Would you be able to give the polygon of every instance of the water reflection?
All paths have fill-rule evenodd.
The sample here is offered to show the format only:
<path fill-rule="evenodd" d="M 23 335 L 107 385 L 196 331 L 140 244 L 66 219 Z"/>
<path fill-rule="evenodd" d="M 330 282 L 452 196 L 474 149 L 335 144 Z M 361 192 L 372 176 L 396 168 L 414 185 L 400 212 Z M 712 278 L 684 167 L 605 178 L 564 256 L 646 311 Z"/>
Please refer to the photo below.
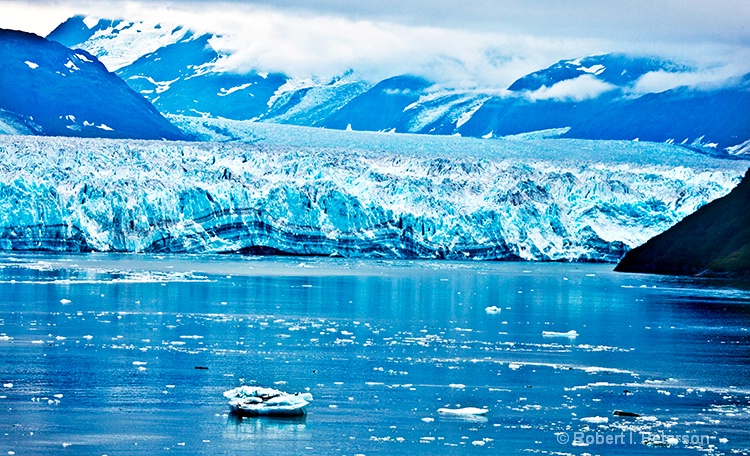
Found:
<path fill-rule="evenodd" d="M 272 440 L 298 440 L 310 438 L 306 424 L 306 415 L 290 417 L 272 417 L 268 416 L 248 417 L 244 417 L 231 412 L 228 416 L 224 436 L 228 438 L 253 440 L 257 439 Z"/>

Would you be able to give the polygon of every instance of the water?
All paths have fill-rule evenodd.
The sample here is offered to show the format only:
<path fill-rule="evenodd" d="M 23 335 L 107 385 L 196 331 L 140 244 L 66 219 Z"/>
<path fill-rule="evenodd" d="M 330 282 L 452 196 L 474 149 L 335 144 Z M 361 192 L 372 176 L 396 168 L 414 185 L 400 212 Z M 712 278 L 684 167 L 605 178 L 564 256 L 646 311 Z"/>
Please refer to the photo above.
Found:
<path fill-rule="evenodd" d="M 474 453 L 479 454 L 746 454 L 750 446 L 750 293 L 743 283 L 612 273 L 612 265 L 354 260 L 310 258 L 256 258 L 232 256 L 165 256 L 92 254 L 73 256 L 1 256 L 0 264 L 0 454 L 109 454 L 199 453 L 422 454 Z M 315 399 L 301 419 L 234 418 L 221 392 L 242 384 L 257 384 L 292 391 L 310 391 Z M 487 417 L 451 418 L 437 413 L 438 407 L 488 407 Z M 575 329 L 578 337 L 544 336 L 543 331 L 562 333 Z M 613 416 L 615 409 L 640 414 L 640 418 Z M 487 313 L 489 306 L 499 307 L 499 313 Z"/>

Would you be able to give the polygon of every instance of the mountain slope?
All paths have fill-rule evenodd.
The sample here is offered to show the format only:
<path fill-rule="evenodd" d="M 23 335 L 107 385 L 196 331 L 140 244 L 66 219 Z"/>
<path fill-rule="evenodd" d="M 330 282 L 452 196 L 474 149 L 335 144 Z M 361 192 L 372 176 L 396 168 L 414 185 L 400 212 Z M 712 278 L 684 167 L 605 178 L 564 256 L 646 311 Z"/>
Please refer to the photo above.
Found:
<path fill-rule="evenodd" d="M 118 75 L 152 102 L 162 112 L 174 114 L 205 115 L 238 119 L 253 119 L 265 113 L 268 108 L 268 101 L 279 87 L 285 82 L 286 78 L 278 74 L 263 75 L 253 72 L 249 74 L 225 74 L 211 71 L 212 66 L 219 58 L 219 54 L 208 44 L 213 35 L 194 36 L 190 32 L 182 40 L 168 45 L 141 57 L 133 63 L 117 71 Z"/>
<path fill-rule="evenodd" d="M 93 56 L 82 50 L 73 51 L 59 44 L 28 33 L 0 29 L 0 59 L 3 63 L 0 80 L 0 108 L 12 114 L 32 132 L 45 135 L 145 139 L 184 139 L 185 135 L 168 121 L 146 100 L 134 92 L 119 78 L 110 72 Z"/>
<path fill-rule="evenodd" d="M 748 172 L 738 186 L 727 195 L 708 204 L 684 219 L 668 230 L 627 253 L 614 270 L 622 272 L 638 272 L 683 275 L 717 275 L 750 276 L 750 197 L 750 172 Z"/>
<path fill-rule="evenodd" d="M 727 86 L 709 90 L 692 89 L 683 87 L 655 94 L 647 94 L 635 99 L 620 99 L 607 107 L 597 106 L 584 121 L 572 125 L 566 137 L 594 139 L 634 139 L 662 142 L 672 142 L 721 151 L 750 140 L 750 73 Z"/>

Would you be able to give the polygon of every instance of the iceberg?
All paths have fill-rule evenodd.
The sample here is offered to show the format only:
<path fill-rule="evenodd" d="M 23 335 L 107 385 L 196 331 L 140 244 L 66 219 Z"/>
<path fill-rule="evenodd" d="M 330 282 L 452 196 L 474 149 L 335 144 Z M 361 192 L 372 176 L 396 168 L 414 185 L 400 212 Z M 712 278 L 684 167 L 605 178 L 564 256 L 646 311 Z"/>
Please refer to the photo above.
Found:
<path fill-rule="evenodd" d="M 193 119 L 181 125 L 211 138 L 232 137 L 234 141 L 182 142 L 43 137 L 0 136 L 0 250 L 72 252 L 146 252 L 276 254 L 388 258 L 423 258 L 617 262 L 625 252 L 663 231 L 708 202 L 728 193 L 739 181 L 750 162 L 707 157 L 677 146 L 643 142 L 552 139 L 532 140 L 487 140 L 419 135 L 334 131 L 291 126 Z"/>
<path fill-rule="evenodd" d="M 576 330 L 572 330 L 565 332 L 543 331 L 542 333 L 543 337 L 558 337 L 575 338 L 579 335 Z"/>
<path fill-rule="evenodd" d="M 455 409 L 447 408 L 439 408 L 438 413 L 446 415 L 463 416 L 474 416 L 487 414 L 490 410 L 485 408 L 469 407 L 464 407 Z"/>
<path fill-rule="evenodd" d="M 290 394 L 276 389 L 252 386 L 242 386 L 227 391 L 222 394 L 230 400 L 229 404 L 233 413 L 246 416 L 297 416 L 305 414 L 305 407 L 314 399 L 310 393 L 298 393 Z"/>

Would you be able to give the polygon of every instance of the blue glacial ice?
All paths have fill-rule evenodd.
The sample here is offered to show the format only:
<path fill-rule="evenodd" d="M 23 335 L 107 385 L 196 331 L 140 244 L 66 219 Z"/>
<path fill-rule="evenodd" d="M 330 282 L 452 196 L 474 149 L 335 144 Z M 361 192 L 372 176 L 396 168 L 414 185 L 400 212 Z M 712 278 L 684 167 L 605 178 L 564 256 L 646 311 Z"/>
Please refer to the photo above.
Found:
<path fill-rule="evenodd" d="M 182 120 L 182 126 L 215 142 L 178 142 L 0 136 L 0 250 L 163 252 L 236 252 L 262 254 L 337 255 L 356 257 L 616 261 L 627 250 L 666 229 L 707 202 L 728 193 L 737 183 L 750 162 L 707 157 L 676 146 L 631 141 L 541 140 L 496 140 L 338 131 L 191 118 Z"/>

